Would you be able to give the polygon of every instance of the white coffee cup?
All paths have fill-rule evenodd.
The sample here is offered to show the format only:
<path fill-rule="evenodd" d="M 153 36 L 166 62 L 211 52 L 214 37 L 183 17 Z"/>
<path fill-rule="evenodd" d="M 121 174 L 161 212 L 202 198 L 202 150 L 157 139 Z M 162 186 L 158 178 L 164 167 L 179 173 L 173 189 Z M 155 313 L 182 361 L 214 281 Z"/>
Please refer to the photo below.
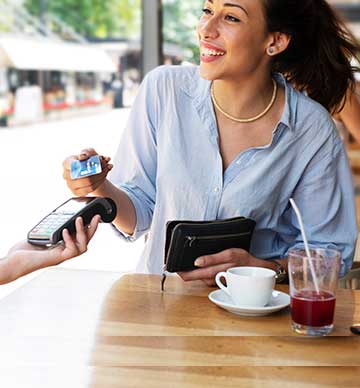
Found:
<path fill-rule="evenodd" d="M 251 307 L 264 307 L 270 300 L 275 283 L 275 271 L 267 268 L 257 267 L 233 267 L 224 272 L 220 272 L 216 275 L 215 280 L 219 288 L 220 288 L 230 296 L 235 305 Z M 227 287 L 221 282 L 221 278 L 225 278 L 226 280 Z"/>

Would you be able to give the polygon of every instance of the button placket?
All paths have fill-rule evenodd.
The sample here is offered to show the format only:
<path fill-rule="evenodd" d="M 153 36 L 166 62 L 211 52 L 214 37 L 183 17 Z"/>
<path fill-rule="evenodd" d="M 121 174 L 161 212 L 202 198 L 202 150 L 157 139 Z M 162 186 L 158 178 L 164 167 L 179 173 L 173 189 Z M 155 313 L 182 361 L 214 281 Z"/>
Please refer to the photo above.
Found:
<path fill-rule="evenodd" d="M 237 160 L 232 162 L 228 167 L 225 172 L 224 177 L 224 188 L 235 178 L 241 173 L 241 171 L 247 167 L 250 161 L 256 152 L 256 149 L 250 149 L 243 152 L 239 155 Z"/>

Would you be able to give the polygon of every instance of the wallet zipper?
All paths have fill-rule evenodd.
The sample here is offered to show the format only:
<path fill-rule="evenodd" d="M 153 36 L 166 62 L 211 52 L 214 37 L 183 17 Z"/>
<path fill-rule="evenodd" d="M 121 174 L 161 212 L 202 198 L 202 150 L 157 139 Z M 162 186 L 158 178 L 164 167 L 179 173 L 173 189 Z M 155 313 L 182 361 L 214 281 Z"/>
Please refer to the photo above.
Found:
<path fill-rule="evenodd" d="M 201 236 L 186 236 L 186 238 L 188 241 L 189 247 L 191 247 L 193 243 L 197 240 L 206 240 L 221 239 L 232 238 L 244 235 L 249 233 L 236 233 L 234 234 L 219 235 Z"/>

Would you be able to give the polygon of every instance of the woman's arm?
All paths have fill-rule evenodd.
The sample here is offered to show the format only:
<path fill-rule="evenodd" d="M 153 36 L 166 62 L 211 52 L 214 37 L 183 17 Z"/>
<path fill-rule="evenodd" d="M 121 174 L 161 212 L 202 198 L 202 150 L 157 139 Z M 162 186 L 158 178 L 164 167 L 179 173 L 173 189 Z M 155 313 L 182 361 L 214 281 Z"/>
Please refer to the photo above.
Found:
<path fill-rule="evenodd" d="M 101 157 L 102 172 L 93 176 L 72 180 L 70 176 L 70 164 L 73 159 L 86 159 L 96 154 L 96 150 L 89 148 L 84 150 L 78 155 L 67 158 L 63 163 L 64 171 L 63 175 L 71 191 L 78 196 L 93 195 L 112 198 L 115 202 L 118 210 L 114 225 L 121 231 L 135 239 L 148 230 L 151 224 L 156 195 L 157 155 L 157 148 L 156 133 L 158 125 L 157 100 L 158 102 L 157 87 L 158 71 L 156 70 L 147 75 L 141 85 L 131 111 L 127 125 L 122 134 L 118 148 L 114 158 L 114 165 L 110 164 L 110 157 Z M 111 179 L 106 178 L 111 169 Z"/>

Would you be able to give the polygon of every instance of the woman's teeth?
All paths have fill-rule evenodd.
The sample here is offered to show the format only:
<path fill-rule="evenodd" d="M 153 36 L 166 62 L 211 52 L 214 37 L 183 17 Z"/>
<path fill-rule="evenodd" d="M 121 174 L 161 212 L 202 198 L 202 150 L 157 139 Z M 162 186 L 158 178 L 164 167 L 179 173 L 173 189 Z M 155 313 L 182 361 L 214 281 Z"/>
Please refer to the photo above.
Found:
<path fill-rule="evenodd" d="M 206 56 L 221 56 L 225 55 L 225 52 L 217 51 L 204 48 L 203 48 L 201 52 L 201 55 Z"/>

